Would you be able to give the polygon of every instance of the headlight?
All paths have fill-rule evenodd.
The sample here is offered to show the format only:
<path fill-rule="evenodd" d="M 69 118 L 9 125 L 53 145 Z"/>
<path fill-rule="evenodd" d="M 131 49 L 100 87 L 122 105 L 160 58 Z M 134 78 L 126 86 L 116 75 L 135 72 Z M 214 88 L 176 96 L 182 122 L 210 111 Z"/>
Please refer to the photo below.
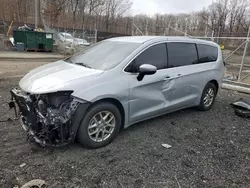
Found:
<path fill-rule="evenodd" d="M 80 103 L 85 104 L 90 102 L 83 99 L 73 96 L 74 100 Z"/>
<path fill-rule="evenodd" d="M 59 108 L 60 105 L 64 102 L 70 99 L 70 97 L 73 92 L 74 91 L 58 91 L 60 92 L 51 93 L 47 94 L 48 98 L 47 96 L 48 102 L 49 104 L 54 107 Z"/>

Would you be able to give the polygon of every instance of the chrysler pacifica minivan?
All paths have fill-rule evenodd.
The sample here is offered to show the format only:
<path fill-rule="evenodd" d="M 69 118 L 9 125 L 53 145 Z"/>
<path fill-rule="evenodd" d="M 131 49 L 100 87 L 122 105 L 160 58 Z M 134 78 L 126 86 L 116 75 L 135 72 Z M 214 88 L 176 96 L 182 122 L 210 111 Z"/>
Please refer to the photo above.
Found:
<path fill-rule="evenodd" d="M 33 140 L 43 145 L 60 146 L 77 140 L 84 146 L 88 148 L 100 148 L 110 143 L 118 134 L 120 130 L 138 122 L 185 108 L 194 107 L 204 111 L 209 110 L 213 104 L 222 80 L 224 72 L 224 66 L 220 46 L 212 42 L 182 37 L 139 36 L 141 37 L 121 37 L 108 39 L 98 43 L 76 54 L 69 58 L 45 65 L 30 71 L 19 83 L 20 88 L 11 90 L 12 99 L 18 106 L 20 110 L 20 116 L 22 126 Z"/>

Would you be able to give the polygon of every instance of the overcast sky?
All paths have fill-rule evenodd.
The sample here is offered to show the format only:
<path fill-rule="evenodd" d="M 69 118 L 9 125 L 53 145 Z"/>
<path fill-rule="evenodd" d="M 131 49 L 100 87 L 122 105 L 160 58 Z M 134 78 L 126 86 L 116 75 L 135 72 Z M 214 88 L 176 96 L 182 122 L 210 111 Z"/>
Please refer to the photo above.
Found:
<path fill-rule="evenodd" d="M 189 12 L 201 10 L 202 8 L 207 6 L 211 4 L 213 0 L 132 0 L 133 4 L 132 8 L 133 14 L 138 14 L 142 13 L 146 14 L 153 15 L 156 13 L 189 13 Z"/>

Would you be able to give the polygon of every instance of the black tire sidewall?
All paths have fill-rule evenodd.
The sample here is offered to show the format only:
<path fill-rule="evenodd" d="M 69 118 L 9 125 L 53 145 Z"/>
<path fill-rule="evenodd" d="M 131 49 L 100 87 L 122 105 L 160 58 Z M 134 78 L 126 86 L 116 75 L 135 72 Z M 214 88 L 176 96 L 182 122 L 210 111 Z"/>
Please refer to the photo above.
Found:
<path fill-rule="evenodd" d="M 200 102 L 199 107 L 200 110 L 205 111 L 210 110 L 212 106 L 213 105 L 217 94 L 217 90 L 215 85 L 213 83 L 209 82 L 205 87 L 202 94 Z M 213 101 L 210 106 L 206 107 L 204 103 L 204 98 L 207 91 L 207 90 L 211 89 L 209 88 L 212 88 L 214 92 L 214 96 Z"/>
<path fill-rule="evenodd" d="M 111 143 L 115 138 L 118 134 L 121 126 L 122 121 L 120 112 L 118 108 L 114 105 L 111 103 L 105 102 L 101 102 L 103 103 L 99 103 L 95 104 L 88 109 L 79 127 L 77 134 L 77 141 L 85 147 L 91 149 L 95 149 L 103 147 Z M 95 115 L 99 112 L 101 112 L 102 111 L 108 111 L 112 113 L 114 115 L 116 124 L 115 123 L 115 128 L 113 132 L 110 137 L 106 140 L 102 142 L 95 142 L 89 137 L 88 132 L 88 126 L 90 121 L 93 117 Z"/>

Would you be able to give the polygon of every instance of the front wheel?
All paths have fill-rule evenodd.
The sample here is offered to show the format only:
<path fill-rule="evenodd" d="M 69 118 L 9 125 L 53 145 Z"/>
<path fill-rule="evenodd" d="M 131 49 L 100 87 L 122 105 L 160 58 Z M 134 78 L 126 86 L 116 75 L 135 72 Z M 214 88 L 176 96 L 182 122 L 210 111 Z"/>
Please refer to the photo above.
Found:
<path fill-rule="evenodd" d="M 198 107 L 199 110 L 206 111 L 211 109 L 209 108 L 211 108 L 213 104 L 217 94 L 217 90 L 215 85 L 213 83 L 209 82 L 205 87 L 202 94 L 199 106 Z"/>
<path fill-rule="evenodd" d="M 114 105 L 110 103 L 106 102 L 101 102 L 103 103 L 98 103 L 93 105 L 86 113 L 84 118 L 80 126 L 77 134 L 77 138 L 80 143 L 81 144 L 86 147 L 91 149 L 95 149 L 103 147 L 107 145 L 113 141 L 117 135 L 120 129 L 122 121 L 121 120 L 121 115 L 119 109 Z"/>

